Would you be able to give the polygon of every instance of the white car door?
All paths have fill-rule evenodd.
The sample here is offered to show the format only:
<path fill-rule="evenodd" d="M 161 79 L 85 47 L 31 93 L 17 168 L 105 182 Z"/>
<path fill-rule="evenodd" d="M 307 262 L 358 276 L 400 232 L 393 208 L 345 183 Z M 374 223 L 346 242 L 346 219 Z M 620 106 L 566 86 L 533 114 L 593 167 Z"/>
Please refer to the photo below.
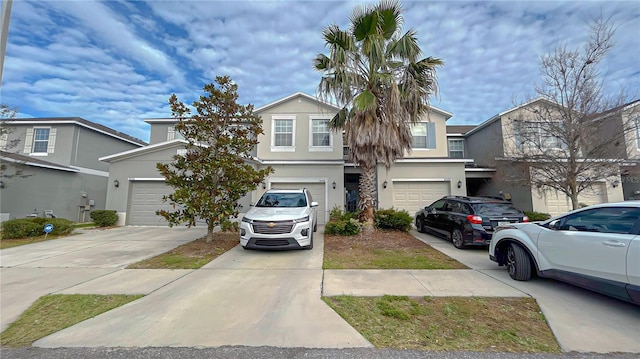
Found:
<path fill-rule="evenodd" d="M 545 230 L 541 232 L 538 238 L 538 247 L 539 255 L 546 258 L 553 269 L 596 277 L 621 282 L 627 282 L 627 253 L 632 240 L 636 235 L 630 233 L 638 217 L 639 209 L 627 207 L 603 207 L 586 210 L 568 215 L 560 219 L 557 229 Z"/>

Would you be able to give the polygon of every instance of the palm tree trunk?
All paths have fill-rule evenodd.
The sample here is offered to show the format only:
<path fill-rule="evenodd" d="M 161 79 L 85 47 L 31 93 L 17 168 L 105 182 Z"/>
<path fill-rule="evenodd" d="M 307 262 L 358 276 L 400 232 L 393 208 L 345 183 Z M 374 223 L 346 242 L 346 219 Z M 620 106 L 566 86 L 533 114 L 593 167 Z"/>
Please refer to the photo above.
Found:
<path fill-rule="evenodd" d="M 361 211 L 360 216 L 360 222 L 364 225 L 363 229 L 366 233 L 374 230 L 374 211 L 376 203 L 375 199 L 376 189 L 375 178 L 376 170 L 376 166 L 365 165 L 361 165 L 362 172 L 359 184 L 360 188 L 360 207 Z"/>

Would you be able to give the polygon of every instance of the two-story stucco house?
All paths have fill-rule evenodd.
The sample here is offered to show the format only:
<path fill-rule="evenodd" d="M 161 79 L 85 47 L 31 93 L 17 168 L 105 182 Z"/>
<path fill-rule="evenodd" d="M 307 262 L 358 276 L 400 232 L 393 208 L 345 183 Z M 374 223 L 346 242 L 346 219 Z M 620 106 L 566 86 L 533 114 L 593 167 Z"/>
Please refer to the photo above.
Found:
<path fill-rule="evenodd" d="M 2 178 L 0 185 L 0 210 L 3 220 L 31 216 L 54 216 L 80 222 L 90 221 L 89 212 L 98 209 L 105 209 L 108 183 L 108 164 L 98 160 L 99 157 L 145 146 L 146 142 L 114 130 L 105 126 L 77 117 L 67 118 L 26 118 L 6 120 L 2 124 L 9 130 L 0 137 L 1 160 L 6 167 L 5 174 L 14 174 L 17 169 L 21 169 L 23 177 L 15 176 Z"/>
<path fill-rule="evenodd" d="M 517 159 L 522 148 L 527 143 L 519 143 L 518 122 L 529 124 L 536 120 L 530 118 L 532 111 L 538 106 L 555 106 L 544 99 L 537 99 L 502 112 L 477 126 L 464 134 L 466 150 L 471 154 L 476 165 L 483 168 L 491 168 L 496 171 L 491 180 L 483 183 L 472 191 L 474 195 L 495 195 L 509 193 L 515 205 L 523 210 L 547 213 L 554 215 L 566 212 L 571 209 L 570 199 L 563 193 L 544 187 L 534 188 L 529 181 L 517 183 L 509 180 L 510 176 L 521 178 L 528 178 L 535 175 L 524 162 L 520 164 L 514 163 L 513 159 Z M 620 184 L 622 178 L 618 176 L 597 181 L 591 189 L 582 193 L 579 197 L 579 201 L 587 205 L 599 203 L 619 201 L 624 200 L 622 188 Z M 552 135 L 541 130 L 538 136 L 553 145 L 557 142 Z M 500 162 L 510 158 L 509 166 L 502 166 Z M 606 137 L 606 132 L 601 134 Z"/>
<path fill-rule="evenodd" d="M 343 209 L 356 209 L 358 194 L 359 167 L 347 161 L 348 148 L 344 147 L 343 134 L 328 129 L 328 122 L 340 109 L 303 93 L 296 93 L 255 109 L 255 113 L 263 119 L 263 133 L 259 138 L 254 155 L 256 166 L 272 166 L 274 171 L 258 188 L 240 201 L 246 211 L 267 189 L 308 188 L 319 205 L 318 220 L 322 225 L 328 221 L 330 211 L 335 207 Z M 396 208 L 408 210 L 411 215 L 418 209 L 440 197 L 450 194 L 466 195 L 465 163 L 470 161 L 463 158 L 449 158 L 445 122 L 453 115 L 433 107 L 430 117 L 413 126 L 414 149 L 388 171 L 380 164 L 377 174 L 379 208 Z M 156 169 L 156 162 L 172 162 L 172 156 L 184 150 L 184 141 L 174 129 L 175 119 L 148 119 L 151 129 L 149 146 L 100 158 L 110 165 L 110 181 L 119 180 L 120 187 L 110 187 L 107 199 L 107 207 L 118 211 L 123 224 L 136 225 L 165 225 L 164 219 L 155 215 L 155 210 L 168 207 L 162 200 L 163 196 L 172 192 Z"/>

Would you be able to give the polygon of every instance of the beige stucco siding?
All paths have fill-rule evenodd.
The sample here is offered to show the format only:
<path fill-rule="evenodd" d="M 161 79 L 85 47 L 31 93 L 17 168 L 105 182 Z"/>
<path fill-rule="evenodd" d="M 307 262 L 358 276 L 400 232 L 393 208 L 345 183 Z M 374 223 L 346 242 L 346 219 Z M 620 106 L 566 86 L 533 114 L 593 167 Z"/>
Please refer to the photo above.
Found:
<path fill-rule="evenodd" d="M 324 118 L 331 119 L 336 113 L 334 108 L 319 103 L 302 96 L 298 96 L 280 104 L 268 108 L 258 113 L 262 117 L 264 134 L 260 135 L 257 151 L 258 158 L 265 160 L 337 160 L 342 159 L 342 132 L 332 132 L 332 146 L 328 148 L 311 148 L 310 135 L 311 120 Z M 273 118 L 294 118 L 294 148 L 289 150 L 272 150 L 273 128 Z"/>
<path fill-rule="evenodd" d="M 448 157 L 448 145 L 446 133 L 446 118 L 441 114 L 433 111 L 429 116 L 425 116 L 422 121 L 427 122 L 429 121 L 435 124 L 435 132 L 436 148 L 426 149 L 414 148 L 411 152 L 405 154 L 405 158 L 443 158 Z"/>

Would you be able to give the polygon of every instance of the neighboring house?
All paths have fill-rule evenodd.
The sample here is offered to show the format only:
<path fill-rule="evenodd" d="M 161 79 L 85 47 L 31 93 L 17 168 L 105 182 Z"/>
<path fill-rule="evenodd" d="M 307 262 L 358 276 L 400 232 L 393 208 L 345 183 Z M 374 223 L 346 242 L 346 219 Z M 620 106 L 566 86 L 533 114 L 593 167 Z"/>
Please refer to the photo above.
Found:
<path fill-rule="evenodd" d="M 473 158 L 476 165 L 482 168 L 494 168 L 496 172 L 491 181 L 487 181 L 479 187 L 474 189 L 474 195 L 483 195 L 502 196 L 509 194 L 515 205 L 523 210 L 549 213 L 553 215 L 562 213 L 571 209 L 571 201 L 565 194 L 543 187 L 534 189 L 529 181 L 518 183 L 509 180 L 513 177 L 528 178 L 533 175 L 525 164 L 515 165 L 511 161 L 509 166 L 504 166 L 500 159 L 514 158 L 515 149 L 526 145 L 520 141 L 519 131 L 523 123 L 528 124 L 527 131 L 535 130 L 535 123 L 526 121 L 532 107 L 542 105 L 539 101 L 547 101 L 542 99 L 537 99 L 500 113 L 465 133 L 465 144 L 467 152 Z M 583 192 L 579 197 L 579 202 L 589 205 L 598 203 L 619 201 L 624 199 L 619 177 L 597 182 L 591 190 Z M 552 135 L 545 133 L 538 134 L 549 142 L 550 147 L 554 145 L 554 139 Z"/>
<path fill-rule="evenodd" d="M 343 209 L 357 209 L 359 168 L 348 161 L 348 148 L 345 148 L 342 133 L 330 130 L 327 123 L 340 109 L 303 93 L 296 93 L 256 109 L 255 113 L 263 118 L 263 132 L 254 153 L 256 166 L 273 166 L 274 172 L 258 188 L 240 201 L 244 212 L 268 189 L 298 188 L 309 188 L 314 200 L 318 202 L 318 222 L 323 225 L 329 218 L 329 212 L 335 207 Z M 449 158 L 445 122 L 453 115 L 434 107 L 429 117 L 413 126 L 414 150 L 387 171 L 383 165 L 379 166 L 377 173 L 379 208 L 391 208 L 406 209 L 412 215 L 420 208 L 445 195 L 451 194 L 466 195 L 465 164 L 471 160 L 460 158 Z M 150 144 L 145 147 L 100 158 L 110 165 L 110 182 L 119 180 L 119 187 L 110 186 L 107 198 L 107 208 L 118 210 L 123 224 L 136 225 L 165 225 L 165 221 L 154 213 L 157 209 L 168 208 L 168 204 L 162 202 L 162 196 L 173 192 L 156 169 L 157 162 L 171 162 L 173 155 L 184 149 L 184 142 L 174 128 L 176 119 L 148 119 L 147 123 L 151 124 Z"/>
<path fill-rule="evenodd" d="M 609 155 L 615 158 L 619 158 L 625 160 L 620 167 L 623 195 L 625 200 L 636 200 L 640 199 L 640 100 L 636 100 L 612 109 L 601 115 L 598 119 L 600 121 L 607 121 L 605 128 L 607 132 L 602 135 L 611 138 L 620 138 L 622 133 L 624 133 L 625 143 L 616 140 L 610 143 L 610 148 Z"/>
<path fill-rule="evenodd" d="M 31 216 L 54 216 L 80 222 L 90 221 L 89 212 L 98 209 L 105 209 L 108 181 L 108 164 L 98 161 L 99 157 L 140 147 L 147 144 L 143 141 L 104 126 L 78 117 L 66 118 L 30 118 L 6 120 L 2 123 L 12 130 L 0 137 L 1 160 L 7 167 L 6 174 L 12 174 L 17 169 L 22 169 L 24 177 L 2 178 L 0 185 L 0 210 L 3 220 Z M 17 146 L 9 146 L 15 139 L 19 140 Z"/>

